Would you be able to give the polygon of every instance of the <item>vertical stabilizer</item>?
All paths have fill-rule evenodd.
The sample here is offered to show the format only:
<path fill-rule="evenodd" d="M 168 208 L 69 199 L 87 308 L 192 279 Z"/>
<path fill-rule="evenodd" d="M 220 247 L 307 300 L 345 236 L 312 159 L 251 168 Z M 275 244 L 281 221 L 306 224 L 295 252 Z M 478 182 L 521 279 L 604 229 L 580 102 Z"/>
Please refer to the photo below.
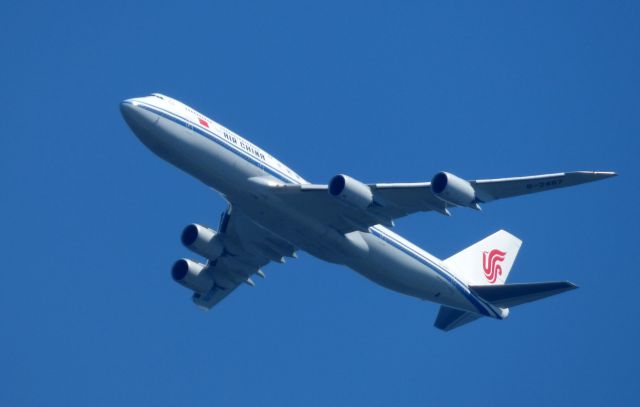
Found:
<path fill-rule="evenodd" d="M 469 285 L 500 285 L 504 284 L 513 265 L 521 245 L 523 241 L 503 230 L 497 232 L 444 260 L 444 263 L 449 270 Z"/>

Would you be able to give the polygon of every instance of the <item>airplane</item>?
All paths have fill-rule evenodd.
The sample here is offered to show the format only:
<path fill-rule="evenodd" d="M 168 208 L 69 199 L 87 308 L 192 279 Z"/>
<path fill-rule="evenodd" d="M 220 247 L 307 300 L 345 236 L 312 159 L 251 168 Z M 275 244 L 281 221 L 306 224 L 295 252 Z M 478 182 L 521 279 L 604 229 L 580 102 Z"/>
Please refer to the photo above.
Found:
<path fill-rule="evenodd" d="M 173 279 L 192 291 L 192 301 L 201 308 L 210 309 L 242 284 L 254 286 L 253 274 L 265 278 L 262 268 L 270 262 L 283 263 L 301 250 L 325 261 L 346 266 L 374 282 L 393 291 L 439 304 L 440 308 L 434 324 L 440 330 L 449 331 L 482 317 L 502 320 L 508 317 L 511 307 L 534 301 L 577 288 L 572 282 L 560 281 L 508 284 L 506 281 L 522 243 L 520 239 L 502 229 L 443 261 L 390 230 L 395 219 L 418 212 L 433 211 L 449 216 L 451 208 L 461 207 L 479 210 L 481 205 L 495 200 L 572 186 L 616 176 L 614 172 L 579 171 L 509 178 L 466 180 L 448 172 L 437 172 L 429 182 L 367 184 L 345 174 L 337 174 L 326 184 L 310 183 L 264 150 L 180 101 L 158 93 L 149 96 L 127 99 L 121 102 L 120 109 L 124 119 L 138 139 L 156 155 L 201 181 L 221 194 L 228 204 L 221 216 L 217 230 L 195 223 L 185 226 L 180 239 L 189 250 L 207 259 L 205 263 L 185 258 L 176 261 L 171 270 Z"/>

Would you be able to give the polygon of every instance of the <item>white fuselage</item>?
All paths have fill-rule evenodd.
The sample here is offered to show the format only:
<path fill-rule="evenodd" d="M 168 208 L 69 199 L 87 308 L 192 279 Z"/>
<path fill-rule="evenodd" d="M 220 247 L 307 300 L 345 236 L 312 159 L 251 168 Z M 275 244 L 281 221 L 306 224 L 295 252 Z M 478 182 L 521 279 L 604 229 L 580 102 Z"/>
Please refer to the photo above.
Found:
<path fill-rule="evenodd" d="M 263 150 L 233 132 L 178 101 L 161 94 L 122 101 L 121 109 L 126 120 L 140 140 L 157 155 L 218 191 L 234 206 L 241 208 L 255 222 L 298 248 L 326 261 L 345 265 L 382 286 L 408 295 L 495 318 L 501 318 L 499 309 L 489 304 L 471 292 L 465 283 L 453 275 L 440 260 L 384 227 L 379 225 L 370 228 L 368 233 L 355 231 L 344 235 L 287 205 L 276 195 L 256 183 L 254 179 L 272 179 L 279 183 L 307 184 L 305 180 L 289 168 Z"/>

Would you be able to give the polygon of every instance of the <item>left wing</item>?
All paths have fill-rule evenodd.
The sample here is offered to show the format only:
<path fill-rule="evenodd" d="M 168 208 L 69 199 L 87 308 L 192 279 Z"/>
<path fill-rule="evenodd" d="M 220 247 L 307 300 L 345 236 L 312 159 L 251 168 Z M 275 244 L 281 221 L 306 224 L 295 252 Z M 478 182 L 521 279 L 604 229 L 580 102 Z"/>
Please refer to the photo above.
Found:
<path fill-rule="evenodd" d="M 285 203 L 304 213 L 308 214 L 339 231 L 345 233 L 357 230 L 365 231 L 371 226 L 378 224 L 393 226 L 393 220 L 416 212 L 435 211 L 450 216 L 449 208 L 462 206 L 480 209 L 479 205 L 496 200 L 582 184 L 616 176 L 614 172 L 601 172 L 579 171 L 578 172 L 558 173 L 521 177 L 494 179 L 484 179 L 468 181 L 446 172 L 437 173 L 431 182 L 407 183 L 387 183 L 365 184 L 345 175 L 339 175 L 333 178 L 329 184 L 284 184 L 258 179 L 254 181 L 280 196 Z"/>
<path fill-rule="evenodd" d="M 210 309 L 243 283 L 253 286 L 254 282 L 251 278 L 254 273 L 264 278 L 264 273 L 260 269 L 271 261 L 284 263 L 284 257 L 295 257 L 295 247 L 257 224 L 237 208 L 230 205 L 226 212 L 222 215 L 218 233 L 224 247 L 222 254 L 214 260 L 209 260 L 203 272 L 209 273 L 214 283 L 211 289 L 205 293 L 194 293 L 193 300 L 200 307 Z"/>

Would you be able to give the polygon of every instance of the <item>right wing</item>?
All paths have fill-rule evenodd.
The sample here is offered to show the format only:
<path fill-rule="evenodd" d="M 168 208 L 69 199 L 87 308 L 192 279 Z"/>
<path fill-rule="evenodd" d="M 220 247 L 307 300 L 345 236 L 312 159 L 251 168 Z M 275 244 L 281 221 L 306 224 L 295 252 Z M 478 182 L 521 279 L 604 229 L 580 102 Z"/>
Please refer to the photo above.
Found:
<path fill-rule="evenodd" d="M 230 205 L 226 212 L 222 215 L 218 233 L 220 233 L 224 247 L 222 255 L 214 260 L 209 260 L 203 272 L 210 273 L 214 282 L 213 287 L 206 293 L 194 293 L 193 300 L 200 307 L 210 309 L 232 292 L 243 282 L 253 287 L 254 283 L 251 278 L 253 274 L 264 275 L 260 269 L 271 261 L 284 263 L 284 257 L 295 257 L 296 248 L 287 242 L 255 223 L 239 209 Z"/>
<path fill-rule="evenodd" d="M 374 203 L 364 209 L 347 205 L 329 194 L 329 184 L 284 184 L 259 179 L 255 181 L 269 189 L 277 195 L 286 203 L 298 211 L 308 214 L 342 233 L 346 233 L 356 230 L 366 231 L 368 227 L 380 224 L 392 226 L 393 220 L 417 212 L 436 211 L 449 216 L 449 208 L 460 206 L 440 199 L 434 192 L 432 182 L 404 183 L 385 183 L 367 184 L 374 197 Z M 561 188 L 604 179 L 616 175 L 612 172 L 597 172 L 579 171 L 575 172 L 549 174 L 521 177 L 465 181 L 472 187 L 475 194 L 474 205 L 512 197 Z"/>
<path fill-rule="evenodd" d="M 487 179 L 470 181 L 476 192 L 476 195 L 480 202 L 490 202 L 496 200 L 534 193 L 582 184 L 608 178 L 618 175 L 614 172 L 576 171 L 577 172 L 560 173 L 530 176 L 495 179 Z"/>

